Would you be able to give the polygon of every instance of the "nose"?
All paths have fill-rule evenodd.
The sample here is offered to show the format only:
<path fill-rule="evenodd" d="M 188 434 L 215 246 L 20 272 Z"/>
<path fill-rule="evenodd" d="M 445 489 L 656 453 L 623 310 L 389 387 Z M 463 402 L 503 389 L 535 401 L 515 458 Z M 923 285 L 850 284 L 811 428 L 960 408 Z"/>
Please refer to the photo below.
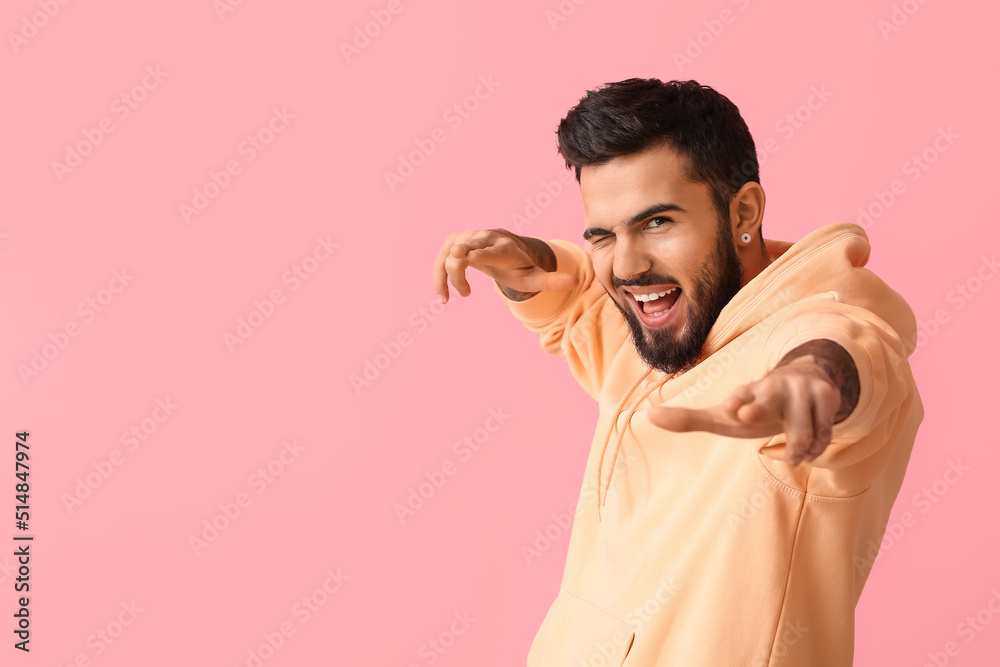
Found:
<path fill-rule="evenodd" d="M 622 235 L 616 242 L 614 250 L 613 270 L 616 277 L 622 281 L 627 281 L 651 269 L 651 260 L 644 244 L 638 240 L 627 238 L 627 235 Z"/>

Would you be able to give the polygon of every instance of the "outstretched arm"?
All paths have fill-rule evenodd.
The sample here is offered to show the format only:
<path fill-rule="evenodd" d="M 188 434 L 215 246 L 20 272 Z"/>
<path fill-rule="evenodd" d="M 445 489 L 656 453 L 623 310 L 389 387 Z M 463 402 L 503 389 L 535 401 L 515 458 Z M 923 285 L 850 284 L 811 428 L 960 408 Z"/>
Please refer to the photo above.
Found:
<path fill-rule="evenodd" d="M 448 282 L 452 283 L 460 295 L 467 296 L 472 292 L 466 277 L 466 270 L 471 267 L 493 278 L 506 296 L 513 301 L 523 301 L 544 290 L 570 291 L 577 285 L 578 279 L 575 275 L 556 272 L 556 257 L 549 245 L 540 239 L 522 237 L 502 229 L 473 230 L 452 234 L 446 240 L 433 263 L 433 286 L 441 303 L 447 303 L 449 295 Z"/>
<path fill-rule="evenodd" d="M 814 339 L 802 344 L 787 353 L 765 377 L 758 381 L 737 387 L 729 398 L 719 405 L 705 409 L 693 409 L 658 406 L 649 409 L 649 419 L 653 424 L 672 431 L 707 431 L 730 437 L 754 438 L 785 433 L 787 437 L 786 462 L 790 467 L 812 461 L 822 453 L 831 442 L 833 424 L 844 420 L 857 405 L 860 389 L 857 369 L 849 353 L 840 345 L 828 339 Z"/>
<path fill-rule="evenodd" d="M 522 249 L 536 266 L 547 272 L 555 272 L 557 263 L 555 255 L 550 246 L 541 239 L 519 236 L 502 229 L 491 229 L 490 231 L 501 234 L 513 239 L 519 243 Z M 496 281 L 498 286 L 507 298 L 513 301 L 523 301 L 535 295 L 538 291 L 520 291 L 505 286 Z"/>

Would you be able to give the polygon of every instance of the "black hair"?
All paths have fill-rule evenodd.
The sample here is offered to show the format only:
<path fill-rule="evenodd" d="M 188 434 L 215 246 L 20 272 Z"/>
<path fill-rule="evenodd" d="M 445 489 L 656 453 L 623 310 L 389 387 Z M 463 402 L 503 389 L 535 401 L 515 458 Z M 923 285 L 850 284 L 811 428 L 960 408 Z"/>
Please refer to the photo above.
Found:
<path fill-rule="evenodd" d="M 707 184 L 721 223 L 728 223 L 730 198 L 747 182 L 760 182 L 759 169 L 754 141 L 736 105 L 716 91 L 693 80 L 686 81 L 630 78 L 589 91 L 561 120 L 557 129 L 558 151 L 565 159 L 567 169 L 575 166 L 576 180 L 580 181 L 581 167 L 603 164 L 617 157 L 636 153 L 665 143 L 686 158 L 685 176 L 691 181 Z"/>

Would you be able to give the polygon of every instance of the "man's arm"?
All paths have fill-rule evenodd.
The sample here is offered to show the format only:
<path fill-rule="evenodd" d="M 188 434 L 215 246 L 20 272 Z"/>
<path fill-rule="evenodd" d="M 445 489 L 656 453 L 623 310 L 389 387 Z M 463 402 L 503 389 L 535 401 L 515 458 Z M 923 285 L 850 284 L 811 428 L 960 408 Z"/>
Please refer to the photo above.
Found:
<path fill-rule="evenodd" d="M 675 431 L 708 431 L 729 437 L 755 438 L 785 433 L 787 443 L 785 460 L 789 467 L 812 461 L 822 454 L 831 441 L 833 424 L 846 418 L 857 405 L 860 392 L 859 376 L 853 358 L 842 346 L 829 339 L 812 339 L 787 352 L 770 372 L 760 380 L 737 387 L 723 403 L 711 408 L 702 409 L 656 406 L 649 410 L 650 421 L 660 427 Z"/>
<path fill-rule="evenodd" d="M 433 284 L 440 303 L 448 303 L 450 281 L 458 295 L 467 297 L 472 291 L 466 276 L 467 269 L 475 269 L 495 280 L 492 289 L 529 331 L 538 334 L 541 348 L 566 360 L 572 374 L 591 397 L 598 399 L 607 370 L 629 335 L 628 329 L 608 300 L 606 291 L 595 277 L 590 254 L 577 244 L 560 239 L 544 240 L 521 236 L 501 229 L 463 231 L 449 235 L 435 259 L 433 267 Z"/>
<path fill-rule="evenodd" d="M 488 275 L 507 290 L 512 300 L 524 300 L 542 291 L 565 292 L 574 290 L 578 283 L 578 277 L 572 274 L 556 272 L 557 258 L 551 247 L 543 241 L 517 235 L 505 230 L 472 230 L 449 235 L 434 261 L 432 272 L 434 289 L 440 303 L 447 303 L 449 295 L 448 282 L 452 283 L 459 295 L 468 296 L 472 291 L 465 274 L 469 267 Z"/>
<path fill-rule="evenodd" d="M 672 431 L 709 431 L 730 437 L 754 439 L 754 451 L 772 461 L 783 461 L 791 467 L 803 462 L 826 471 L 836 479 L 837 493 L 859 493 L 871 483 L 890 453 L 875 455 L 912 429 L 922 415 L 922 407 L 907 360 L 916 327 L 910 310 L 900 314 L 894 328 L 866 308 L 839 301 L 835 291 L 805 299 L 771 327 L 759 354 L 752 362 L 751 377 L 760 379 L 737 387 L 715 406 L 693 408 L 691 402 L 675 401 L 649 408 L 650 422 Z"/>
<path fill-rule="evenodd" d="M 810 363 L 821 368 L 832 383 L 839 390 L 841 397 L 840 405 L 834 417 L 833 423 L 838 423 L 844 420 L 856 407 L 860 394 L 860 384 L 856 366 L 850 354 L 839 343 L 826 339 L 815 339 L 802 344 L 790 351 L 781 359 L 776 368 L 788 365 L 797 361 L 801 364 Z"/>
<path fill-rule="evenodd" d="M 496 232 L 514 240 L 530 258 L 533 264 L 547 272 L 555 272 L 557 263 L 556 256 L 550 246 L 542 240 L 537 238 L 520 236 L 503 229 L 491 229 L 490 231 Z M 508 299 L 519 302 L 526 300 L 539 293 L 536 291 L 528 292 L 516 290 L 496 282 L 499 288 Z"/>

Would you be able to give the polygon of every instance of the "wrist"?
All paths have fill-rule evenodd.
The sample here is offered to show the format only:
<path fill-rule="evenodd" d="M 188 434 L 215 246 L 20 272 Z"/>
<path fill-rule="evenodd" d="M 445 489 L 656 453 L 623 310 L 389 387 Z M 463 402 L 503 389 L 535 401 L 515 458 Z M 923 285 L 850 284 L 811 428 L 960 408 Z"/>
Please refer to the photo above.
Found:
<path fill-rule="evenodd" d="M 860 393 L 860 384 L 857 369 L 851 356 L 842 346 L 828 339 L 815 339 L 806 342 L 787 353 L 774 369 L 776 371 L 783 367 L 800 367 L 820 378 L 827 381 L 840 392 L 841 402 L 834 419 L 834 424 L 843 421 L 852 412 L 858 401 Z"/>
<path fill-rule="evenodd" d="M 488 231 L 498 233 L 511 239 L 516 242 L 529 258 L 533 265 L 543 269 L 545 272 L 556 272 L 557 264 L 555 253 L 549 244 L 538 238 L 521 236 L 502 229 L 492 229 Z"/>
<path fill-rule="evenodd" d="M 520 302 L 527 300 L 539 293 L 540 292 L 524 292 L 513 289 L 503 285 L 496 281 L 495 280 L 496 285 L 508 300 Z"/>
<path fill-rule="evenodd" d="M 556 256 L 550 245 L 540 239 L 520 236 L 503 229 L 492 229 L 488 230 L 497 233 L 513 240 L 528 257 L 532 264 L 548 272 L 556 272 L 557 264 Z M 526 301 L 540 292 L 527 292 L 516 290 L 495 281 L 501 292 L 509 299 L 513 301 Z"/>

